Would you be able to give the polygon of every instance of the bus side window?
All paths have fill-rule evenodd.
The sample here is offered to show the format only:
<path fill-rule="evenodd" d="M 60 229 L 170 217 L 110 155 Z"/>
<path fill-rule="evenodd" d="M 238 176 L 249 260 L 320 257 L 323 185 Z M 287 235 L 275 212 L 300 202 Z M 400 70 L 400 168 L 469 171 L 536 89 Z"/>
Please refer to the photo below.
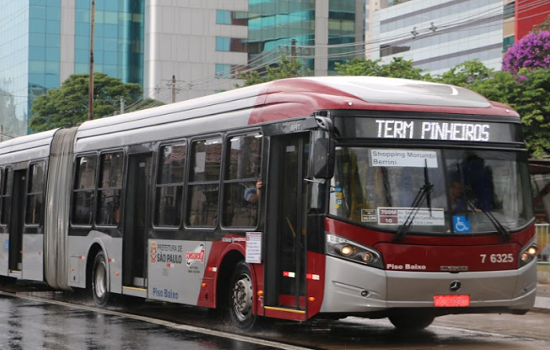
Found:
<path fill-rule="evenodd" d="M 96 220 L 97 225 L 116 226 L 120 223 L 120 212 L 121 194 L 123 175 L 123 161 L 124 157 L 122 152 L 106 153 L 101 155 L 100 168 L 100 174 L 98 190 L 98 210 Z"/>
<path fill-rule="evenodd" d="M 185 141 L 175 144 L 162 146 L 160 149 L 158 177 L 156 187 L 156 197 L 154 219 L 155 226 L 163 226 L 178 227 L 181 225 L 182 211 L 183 184 L 185 171 L 185 166 L 187 155 L 187 145 Z"/>
<path fill-rule="evenodd" d="M 222 142 L 220 138 L 204 140 L 196 141 L 192 144 L 190 173 L 189 180 L 188 203 L 187 208 L 186 225 L 193 227 L 212 227 L 216 225 L 219 200 L 219 182 L 221 166 L 222 146 Z"/>
<path fill-rule="evenodd" d="M 259 210 L 258 209 L 260 201 L 261 189 L 257 190 L 257 184 L 261 176 L 261 159 L 262 135 L 258 133 L 253 134 L 234 136 L 228 139 L 228 148 L 224 178 L 223 207 L 222 225 L 226 227 L 256 227 Z"/>
<path fill-rule="evenodd" d="M 72 223 L 76 225 L 91 225 L 92 223 L 94 205 L 96 181 L 96 176 L 97 158 L 94 154 L 89 156 L 84 156 L 76 158 L 75 180 L 73 192 L 72 217 Z"/>
<path fill-rule="evenodd" d="M 13 169 L 10 167 L 6 167 L 2 172 L 2 180 L 3 178 L 1 191 L 2 197 L 2 211 L 0 219 L 0 224 L 8 224 L 9 219 L 11 215 L 11 189 L 9 185 L 12 181 L 13 175 Z"/>
<path fill-rule="evenodd" d="M 45 179 L 45 163 L 42 161 L 30 165 L 29 169 L 26 212 L 25 221 L 26 224 L 40 224 L 42 215 L 43 205 L 43 195 Z"/>

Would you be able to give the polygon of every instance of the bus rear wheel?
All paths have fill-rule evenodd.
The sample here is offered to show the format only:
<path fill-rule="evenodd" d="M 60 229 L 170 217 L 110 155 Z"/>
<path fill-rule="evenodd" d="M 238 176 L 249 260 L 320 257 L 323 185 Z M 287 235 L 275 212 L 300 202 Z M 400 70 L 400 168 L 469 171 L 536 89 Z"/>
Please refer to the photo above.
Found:
<path fill-rule="evenodd" d="M 256 325 L 257 317 L 253 312 L 253 287 L 250 268 L 247 263 L 241 262 L 236 265 L 230 281 L 229 300 L 229 315 L 233 324 L 242 330 L 250 330 Z"/>
<path fill-rule="evenodd" d="M 96 305 L 100 307 L 106 307 L 108 303 L 110 295 L 108 288 L 107 282 L 108 278 L 107 269 L 107 264 L 106 259 L 104 253 L 101 251 L 96 254 L 93 265 L 92 274 L 92 279 L 91 284 L 93 297 Z"/>
<path fill-rule="evenodd" d="M 431 325 L 435 318 L 433 315 L 428 314 L 424 314 L 420 313 L 397 313 L 388 317 L 390 321 L 397 329 L 402 330 L 410 330 L 412 331 L 417 330 L 421 330 Z"/>

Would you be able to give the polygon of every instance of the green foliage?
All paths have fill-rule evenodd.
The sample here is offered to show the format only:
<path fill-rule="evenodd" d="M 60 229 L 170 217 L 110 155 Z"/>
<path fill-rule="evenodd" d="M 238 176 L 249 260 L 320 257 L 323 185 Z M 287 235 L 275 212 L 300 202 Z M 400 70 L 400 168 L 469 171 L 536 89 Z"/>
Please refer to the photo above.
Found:
<path fill-rule="evenodd" d="M 346 76 L 376 76 L 398 78 L 421 80 L 432 80 L 432 77 L 428 74 L 422 74 L 423 70 L 418 68 L 414 68 L 412 60 L 406 60 L 401 57 L 394 57 L 390 63 L 384 64 L 381 59 L 375 60 L 366 59 L 362 57 L 355 57 L 351 60 L 349 60 L 344 63 L 336 63 L 335 68 L 339 75 Z"/>
<path fill-rule="evenodd" d="M 541 23 L 538 25 L 534 26 L 533 31 L 535 33 L 537 33 L 541 31 L 550 31 L 550 15 L 548 15 L 545 20 L 545 21 Z"/>
<path fill-rule="evenodd" d="M 261 76 L 258 71 L 254 70 L 244 74 L 239 74 L 239 78 L 244 80 L 244 84 L 240 86 L 237 84 L 234 86 L 239 87 L 248 86 L 285 78 L 287 78 L 310 75 L 309 69 L 304 69 L 300 61 L 295 58 L 288 58 L 286 55 L 282 54 L 281 59 L 276 66 L 265 66 L 266 74 Z"/>
<path fill-rule="evenodd" d="M 45 94 L 38 97 L 33 103 L 31 112 L 34 116 L 30 120 L 30 129 L 36 132 L 49 130 L 59 127 L 67 128 L 80 124 L 88 119 L 88 104 L 89 74 L 74 74 L 65 80 L 59 89 L 51 89 Z M 128 105 L 140 98 L 141 88 L 139 84 L 122 82 L 118 79 L 102 73 L 94 73 L 94 119 L 114 114 L 120 109 L 121 97 Z"/>
<path fill-rule="evenodd" d="M 496 72 L 492 73 L 492 77 L 488 79 L 474 81 L 468 88 L 479 93 L 492 101 L 500 102 L 508 105 L 514 109 L 520 114 L 524 135 L 531 157 L 539 158 L 550 153 L 550 93 L 550 70 L 542 68 L 531 69 L 524 68 L 519 71 L 518 78 L 514 77 L 510 72 L 504 71 Z"/>
<path fill-rule="evenodd" d="M 492 69 L 487 68 L 484 64 L 477 60 L 473 60 L 471 61 L 466 61 L 452 68 L 440 76 L 434 79 L 434 81 L 453 85 L 466 87 L 480 81 L 490 78 L 494 72 Z"/>
<path fill-rule="evenodd" d="M 524 68 L 519 71 L 519 80 L 515 81 L 513 90 L 510 88 L 509 103 L 520 115 L 524 128 L 524 133 L 531 155 L 536 158 L 546 155 L 550 152 L 550 93 L 550 70 L 543 68 L 532 69 Z"/>

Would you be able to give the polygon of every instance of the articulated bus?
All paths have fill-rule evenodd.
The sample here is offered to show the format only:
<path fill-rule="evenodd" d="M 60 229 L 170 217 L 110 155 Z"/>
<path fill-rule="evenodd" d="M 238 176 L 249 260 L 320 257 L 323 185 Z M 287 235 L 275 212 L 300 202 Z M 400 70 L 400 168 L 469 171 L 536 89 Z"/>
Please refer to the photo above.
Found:
<path fill-rule="evenodd" d="M 90 290 L 97 305 L 104 308 L 115 295 L 219 309 L 239 328 L 247 331 L 266 318 L 305 321 L 315 317 L 340 318 L 351 316 L 389 319 L 397 328 L 422 329 L 440 315 L 470 313 L 526 313 L 534 304 L 536 289 L 536 239 L 526 149 L 517 112 L 460 87 L 417 81 L 369 77 L 316 77 L 285 79 L 146 110 L 86 122 L 77 127 L 28 135 L 0 143 L 0 277 L 2 284 L 20 280 L 40 281 L 57 290 Z"/>

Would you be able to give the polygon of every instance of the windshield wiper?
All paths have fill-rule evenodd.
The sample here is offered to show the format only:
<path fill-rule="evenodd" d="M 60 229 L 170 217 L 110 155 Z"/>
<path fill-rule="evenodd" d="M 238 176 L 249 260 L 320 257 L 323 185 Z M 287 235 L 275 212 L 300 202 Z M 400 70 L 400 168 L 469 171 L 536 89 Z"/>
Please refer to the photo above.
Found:
<path fill-rule="evenodd" d="M 479 204 L 481 204 L 479 198 L 473 190 L 469 186 L 464 188 L 468 206 L 474 211 L 479 210 L 486 215 L 489 220 L 493 225 L 502 237 L 503 242 L 508 242 L 510 238 L 510 233 L 508 229 L 501 223 L 496 219 L 492 212 L 485 210 L 484 206 Z"/>
<path fill-rule="evenodd" d="M 414 219 L 420 208 L 420 206 L 425 198 L 430 212 L 430 216 L 432 211 L 431 202 L 431 193 L 434 185 L 429 182 L 428 169 L 427 165 L 427 161 L 425 158 L 424 177 L 424 184 L 419 190 L 411 205 L 411 210 L 404 223 L 399 228 L 394 237 L 393 241 L 398 242 L 403 240 L 408 232 L 414 220 Z"/>

